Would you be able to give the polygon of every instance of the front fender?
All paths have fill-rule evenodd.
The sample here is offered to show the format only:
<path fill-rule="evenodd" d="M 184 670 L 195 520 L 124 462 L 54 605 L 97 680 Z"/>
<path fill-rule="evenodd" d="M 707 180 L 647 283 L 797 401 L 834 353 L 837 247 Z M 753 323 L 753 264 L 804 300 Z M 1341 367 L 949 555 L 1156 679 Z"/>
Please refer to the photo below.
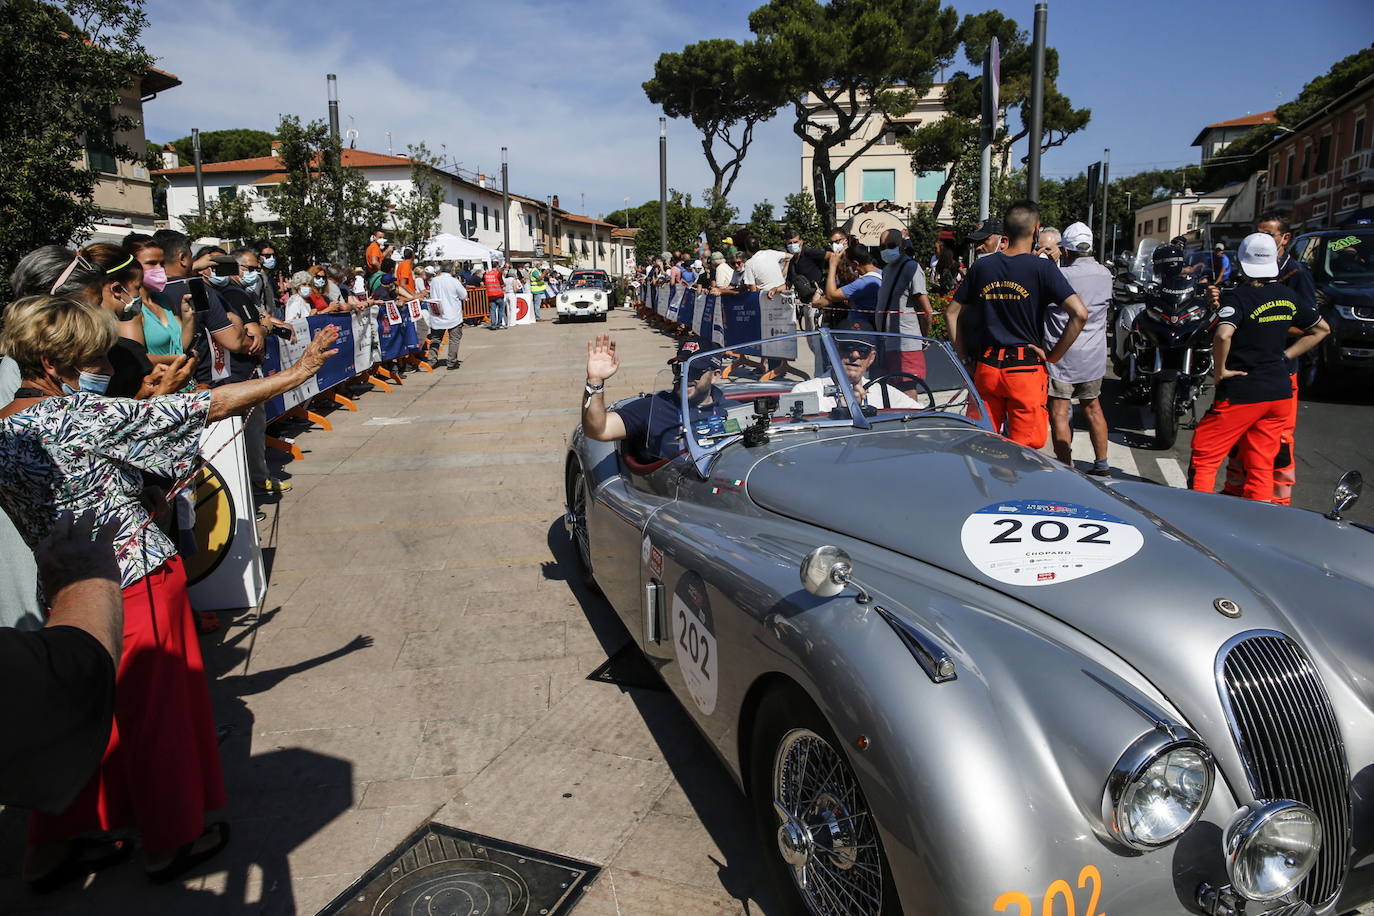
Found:
<path fill-rule="evenodd" d="M 818 612 L 794 615 L 787 642 L 812 679 L 809 691 L 845 746 L 878 823 L 906 912 L 983 915 L 1024 896 L 1038 903 L 1062 880 L 1075 898 L 1076 912 L 1085 913 L 1095 888 L 1098 911 L 1123 916 L 1192 912 L 1185 906 L 1200 883 L 1226 884 L 1219 835 L 1237 806 L 1220 776 L 1202 818 L 1177 843 L 1143 855 L 1112 842 L 1101 818 L 1102 794 L 1108 773 L 1132 741 L 1154 728 L 1156 717 L 1188 724 L 1153 688 L 1139 688 L 1139 675 L 1098 645 L 1043 615 L 1018 620 L 1007 597 L 948 580 L 938 570 L 907 578 L 897 590 L 873 586 L 874 603 L 919 625 L 943 644 L 956 663 L 957 679 L 936 685 L 881 615 L 843 595 Z M 870 548 L 864 566 L 882 580 Z"/>

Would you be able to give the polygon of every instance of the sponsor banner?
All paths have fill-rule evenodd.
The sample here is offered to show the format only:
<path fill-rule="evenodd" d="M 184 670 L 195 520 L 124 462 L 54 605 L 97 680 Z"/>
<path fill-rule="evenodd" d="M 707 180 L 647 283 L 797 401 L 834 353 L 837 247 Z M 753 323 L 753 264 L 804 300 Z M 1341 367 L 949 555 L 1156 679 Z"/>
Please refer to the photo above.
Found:
<path fill-rule="evenodd" d="M 507 300 L 510 311 L 510 323 L 514 325 L 525 324 L 534 324 L 536 320 L 532 305 L 530 294 L 526 293 L 519 293 Z"/>
<path fill-rule="evenodd" d="M 677 316 L 685 288 L 676 284 L 670 284 L 666 288 L 668 291 L 667 304 L 665 316 L 669 322 L 678 322 Z"/>
<path fill-rule="evenodd" d="M 195 609 L 207 611 L 256 607 L 264 595 L 266 579 L 254 516 L 255 512 L 242 433 L 243 418 L 233 417 L 206 425 L 201 435 L 201 454 L 210 458 L 189 486 L 191 502 L 194 507 L 194 553 L 187 551 L 185 563 L 190 601 Z"/>
<path fill-rule="evenodd" d="M 778 290 L 771 299 L 764 294 L 757 294 L 760 308 L 761 332 L 759 336 L 764 339 L 796 333 L 796 303 L 794 295 Z M 760 347 L 762 356 L 786 359 L 795 359 L 797 355 L 797 340 L 773 341 Z"/>
<path fill-rule="evenodd" d="M 762 337 L 762 318 L 759 300 L 761 295 L 757 291 L 740 293 L 722 297 L 720 305 L 723 314 L 719 320 L 723 331 L 721 344 L 727 347 L 734 345 L 757 340 Z"/>
<path fill-rule="evenodd" d="M 690 329 L 695 329 L 694 316 L 698 300 L 704 297 L 693 289 L 685 290 L 678 307 L 676 321 Z"/>
<path fill-rule="evenodd" d="M 651 292 L 652 306 L 655 313 L 662 317 L 667 318 L 668 287 L 665 285 L 656 285 L 651 287 Z"/>
<path fill-rule="evenodd" d="M 700 298 L 697 320 L 694 330 L 697 336 L 703 341 L 718 342 L 714 335 L 714 327 L 716 316 L 719 311 L 719 297 L 712 295 L 705 295 Z"/>

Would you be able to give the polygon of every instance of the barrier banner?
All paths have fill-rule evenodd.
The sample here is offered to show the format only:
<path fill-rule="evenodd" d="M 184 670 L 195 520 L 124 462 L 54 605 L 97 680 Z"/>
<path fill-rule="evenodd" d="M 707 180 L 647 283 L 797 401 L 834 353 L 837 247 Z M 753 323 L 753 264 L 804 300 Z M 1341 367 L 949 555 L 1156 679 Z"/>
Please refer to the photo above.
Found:
<path fill-rule="evenodd" d="M 407 322 L 401 321 L 394 322 L 389 320 L 384 311 L 378 318 L 378 332 L 380 361 L 396 359 L 404 355 L 408 348 L 406 331 L 407 327 L 411 327 L 413 336 L 413 325 Z"/>
<path fill-rule="evenodd" d="M 351 314 L 351 327 L 353 338 L 353 356 L 351 370 L 355 375 L 379 361 L 378 322 L 378 309 L 372 308 Z"/>
<path fill-rule="evenodd" d="M 696 329 L 699 339 L 719 345 L 723 342 L 723 330 L 721 324 L 722 305 L 725 300 L 721 297 L 713 295 L 706 295 L 703 299 L 699 324 Z"/>
<path fill-rule="evenodd" d="M 683 294 L 677 312 L 676 321 L 690 329 L 695 330 L 694 316 L 696 305 L 699 298 L 703 298 L 693 289 L 686 289 Z"/>
<path fill-rule="evenodd" d="M 195 515 L 194 532 L 195 552 L 186 557 L 185 565 L 190 600 L 194 608 L 205 611 L 256 607 L 262 599 L 266 586 L 266 578 L 254 516 L 255 511 L 242 434 L 243 418 L 232 417 L 206 425 L 201 435 L 201 454 L 211 458 L 199 471 L 191 486 L 191 496 Z"/>
<path fill-rule="evenodd" d="M 666 317 L 668 321 L 676 323 L 678 320 L 678 313 L 685 288 L 676 284 L 669 284 Z"/>
<path fill-rule="evenodd" d="M 723 314 L 720 321 L 723 332 L 722 344 L 726 347 L 759 339 L 763 336 L 759 292 L 753 291 L 739 293 L 726 297 L 721 304 Z"/>
<path fill-rule="evenodd" d="M 765 294 L 757 294 L 760 307 L 761 329 L 760 338 L 771 338 L 796 332 L 796 304 L 794 295 L 777 290 L 771 299 Z M 797 340 L 791 339 L 772 342 L 761 347 L 761 354 L 765 356 L 794 360 L 797 356 Z"/>
<path fill-rule="evenodd" d="M 653 287 L 653 298 L 654 310 L 657 314 L 666 319 L 668 315 L 669 289 L 667 285 L 662 285 Z"/>
<path fill-rule="evenodd" d="M 269 420 L 274 419 L 319 393 L 345 381 L 357 374 L 359 342 L 359 318 L 376 326 L 367 312 L 359 316 L 337 315 L 316 315 L 291 322 L 296 334 L 295 342 L 282 340 L 274 335 L 269 338 L 263 365 L 264 375 L 270 375 L 295 364 L 315 333 L 330 323 L 339 329 L 339 336 L 335 344 L 338 353 L 326 360 L 319 373 L 312 379 L 295 389 L 268 401 L 263 407 Z M 365 357 L 362 368 L 370 366 L 375 361 Z M 370 357 L 371 348 L 367 345 L 365 356 Z M 365 328 L 362 339 L 366 340 Z"/>
<path fill-rule="evenodd" d="M 530 295 L 526 293 L 519 293 L 514 296 L 507 298 L 507 303 L 511 313 L 510 318 L 510 324 L 533 324 L 536 320 L 533 309 Z"/>

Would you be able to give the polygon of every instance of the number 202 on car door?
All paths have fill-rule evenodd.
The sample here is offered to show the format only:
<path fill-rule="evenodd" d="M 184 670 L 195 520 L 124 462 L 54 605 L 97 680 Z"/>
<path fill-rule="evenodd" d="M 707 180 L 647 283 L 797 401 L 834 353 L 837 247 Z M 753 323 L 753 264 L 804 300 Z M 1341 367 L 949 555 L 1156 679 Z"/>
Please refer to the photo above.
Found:
<path fill-rule="evenodd" d="M 713 713 L 717 701 L 718 667 L 717 641 L 705 582 L 699 574 L 689 569 L 679 580 L 673 594 L 671 614 L 675 655 L 687 689 L 701 713 L 708 716 Z"/>

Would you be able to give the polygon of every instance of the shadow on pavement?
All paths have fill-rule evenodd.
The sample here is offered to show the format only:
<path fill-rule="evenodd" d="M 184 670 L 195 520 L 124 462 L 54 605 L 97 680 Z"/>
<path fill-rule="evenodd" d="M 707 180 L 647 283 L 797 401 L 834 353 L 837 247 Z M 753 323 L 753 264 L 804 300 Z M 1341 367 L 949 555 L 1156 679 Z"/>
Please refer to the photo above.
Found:
<path fill-rule="evenodd" d="M 245 675 L 224 676 L 249 655 L 243 643 L 279 609 L 260 614 L 246 626 L 219 631 L 220 644 L 203 646 L 216 722 L 221 730 L 221 758 L 229 803 L 226 810 L 209 814 L 207 821 L 226 820 L 233 834 L 225 851 L 186 875 L 183 883 L 158 888 L 143 877 L 141 853 L 124 864 L 95 875 L 83 889 L 78 881 L 47 897 L 31 895 L 18 876 L 28 814 L 10 807 L 0 814 L 0 913 L 23 913 L 264 914 L 294 916 L 299 912 L 294 895 L 290 855 L 355 805 L 352 762 L 302 748 L 281 747 L 254 754 L 253 714 L 243 698 L 269 690 L 287 678 L 372 644 L 370 637 L 360 636 L 336 650 L 290 665 Z"/>
<path fill-rule="evenodd" d="M 722 890 L 740 903 L 746 913 L 772 913 L 778 910 L 768 879 L 748 802 L 721 760 L 672 695 L 663 691 L 607 685 L 605 690 L 621 690 L 631 698 L 697 816 L 726 861 L 713 860 Z M 546 579 L 565 581 L 578 602 L 608 658 L 633 640 L 605 598 L 582 584 L 573 547 L 560 516 L 549 528 L 548 543 L 555 562 L 544 566 Z"/>

